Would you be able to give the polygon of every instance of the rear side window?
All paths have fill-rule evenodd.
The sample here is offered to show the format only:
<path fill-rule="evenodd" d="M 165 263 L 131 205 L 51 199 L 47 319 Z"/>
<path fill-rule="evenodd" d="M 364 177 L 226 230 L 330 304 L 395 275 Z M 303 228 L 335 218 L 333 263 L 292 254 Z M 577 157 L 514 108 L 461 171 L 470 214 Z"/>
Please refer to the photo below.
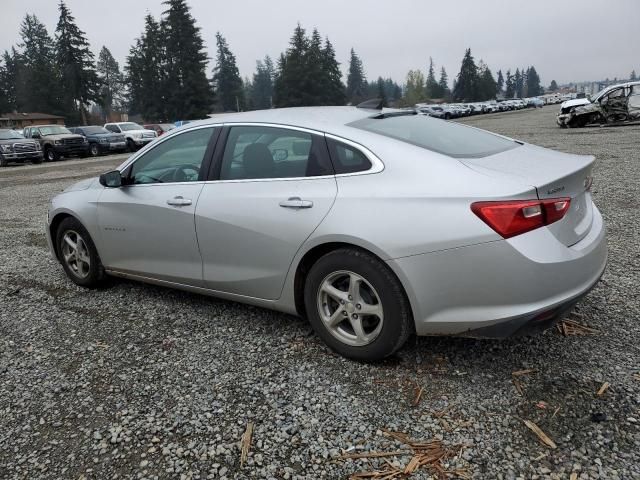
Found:
<path fill-rule="evenodd" d="M 488 132 L 451 122 L 446 122 L 420 115 L 406 115 L 382 118 L 367 118 L 348 124 L 351 126 L 392 138 L 455 158 L 471 157 L 475 158 L 488 156 L 509 150 L 520 146 L 517 142 L 497 136 Z"/>
<path fill-rule="evenodd" d="M 335 140 L 327 138 L 327 142 L 329 149 L 331 158 L 334 168 L 336 174 L 340 174 L 360 172 L 368 170 L 372 167 L 370 160 L 366 156 L 366 155 L 356 148 Z"/>

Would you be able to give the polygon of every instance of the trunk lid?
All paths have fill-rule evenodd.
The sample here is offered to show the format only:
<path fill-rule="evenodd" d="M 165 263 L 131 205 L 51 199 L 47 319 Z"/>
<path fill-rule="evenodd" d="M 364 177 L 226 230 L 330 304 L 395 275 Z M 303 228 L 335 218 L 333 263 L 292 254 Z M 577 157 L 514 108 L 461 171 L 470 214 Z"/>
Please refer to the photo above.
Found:
<path fill-rule="evenodd" d="M 459 159 L 462 163 L 475 170 L 486 175 L 504 178 L 535 187 L 539 199 L 569 197 L 571 201 L 569 210 L 562 219 L 546 227 L 566 246 L 570 246 L 578 242 L 587 235 L 591 227 L 593 215 L 593 207 L 589 191 L 591 174 L 595 160 L 593 156 L 572 155 L 526 144 L 522 146 L 495 155 L 479 158 Z"/>

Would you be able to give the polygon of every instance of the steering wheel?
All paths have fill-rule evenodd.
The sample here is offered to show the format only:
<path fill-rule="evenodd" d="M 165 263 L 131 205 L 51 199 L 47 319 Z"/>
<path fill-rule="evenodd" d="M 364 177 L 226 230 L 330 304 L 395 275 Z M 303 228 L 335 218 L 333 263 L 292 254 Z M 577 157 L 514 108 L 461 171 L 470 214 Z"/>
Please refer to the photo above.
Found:
<path fill-rule="evenodd" d="M 198 177 L 200 169 L 200 166 L 193 164 L 184 164 L 176 167 L 173 172 L 173 182 L 180 182 L 193 181 L 193 175 L 189 175 L 187 172 L 190 170 L 196 171 L 196 177 Z"/>

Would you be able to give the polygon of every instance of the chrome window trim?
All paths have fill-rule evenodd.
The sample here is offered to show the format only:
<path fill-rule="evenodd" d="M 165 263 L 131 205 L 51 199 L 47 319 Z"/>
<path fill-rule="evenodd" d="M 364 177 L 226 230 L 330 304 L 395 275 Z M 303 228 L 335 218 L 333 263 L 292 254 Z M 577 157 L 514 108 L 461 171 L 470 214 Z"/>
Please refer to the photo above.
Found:
<path fill-rule="evenodd" d="M 360 144 L 342 137 L 317 130 L 307 128 L 275 123 L 265 122 L 224 122 L 223 126 L 227 127 L 242 126 L 268 127 L 292 130 L 310 134 L 322 136 L 343 143 L 356 149 L 365 155 L 370 161 L 372 166 L 367 170 L 357 172 L 316 176 L 290 177 L 269 178 L 261 179 L 249 179 L 209 180 L 204 183 L 208 184 L 227 183 L 271 182 L 278 181 L 303 181 L 364 175 L 379 173 L 383 171 L 385 167 L 381 160 L 367 148 Z"/>

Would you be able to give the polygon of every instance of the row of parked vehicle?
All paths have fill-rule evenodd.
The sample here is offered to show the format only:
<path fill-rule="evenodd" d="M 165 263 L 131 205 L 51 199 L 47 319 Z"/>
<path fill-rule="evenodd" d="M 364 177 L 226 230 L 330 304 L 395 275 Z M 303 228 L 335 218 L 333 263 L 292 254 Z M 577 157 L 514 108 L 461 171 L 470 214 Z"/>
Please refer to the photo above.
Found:
<path fill-rule="evenodd" d="M 171 124 L 147 124 L 143 126 L 133 122 L 115 122 L 108 123 L 103 126 L 89 126 L 67 127 L 60 125 L 40 125 L 26 127 L 22 130 L 12 129 L 0 129 L 0 166 L 7 166 L 9 162 L 23 163 L 27 161 L 34 163 L 40 163 L 44 160 L 53 161 L 74 156 L 82 157 L 95 156 L 112 153 L 131 152 L 136 151 L 176 126 Z"/>
<path fill-rule="evenodd" d="M 481 114 L 518 110 L 526 108 L 542 108 L 545 102 L 536 97 L 531 98 L 506 100 L 456 104 L 440 104 L 436 105 L 426 104 L 417 104 L 415 107 L 419 114 L 427 115 L 433 117 L 445 119 L 457 118 L 467 116 Z"/>

